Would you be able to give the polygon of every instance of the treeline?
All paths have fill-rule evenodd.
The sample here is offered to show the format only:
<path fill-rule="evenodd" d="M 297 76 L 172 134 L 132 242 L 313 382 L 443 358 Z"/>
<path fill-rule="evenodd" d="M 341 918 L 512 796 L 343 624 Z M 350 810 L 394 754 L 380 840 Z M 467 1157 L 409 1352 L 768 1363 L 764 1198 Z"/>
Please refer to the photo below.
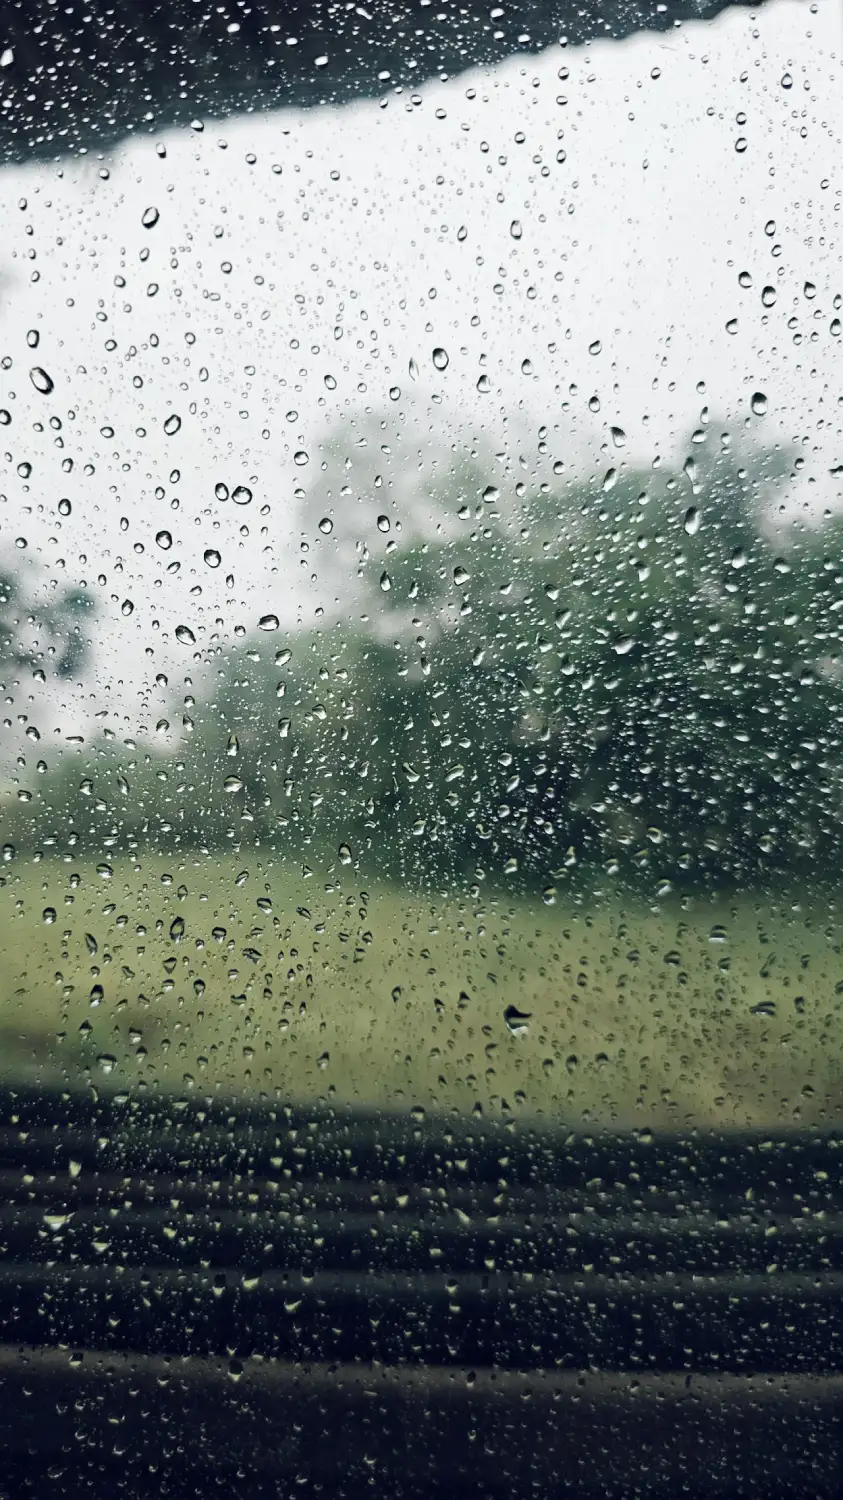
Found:
<path fill-rule="evenodd" d="M 843 596 L 843 524 L 833 515 L 795 525 L 769 509 L 771 488 L 786 494 L 790 458 L 778 452 L 738 452 L 707 437 L 681 471 L 609 472 L 594 486 L 570 484 L 556 493 L 498 489 L 479 471 L 462 475 L 460 506 L 448 501 L 446 521 L 367 555 L 349 612 L 312 628 L 240 641 L 195 679 L 195 705 L 174 704 L 170 720 L 178 742 L 167 752 L 102 740 L 42 779 L 37 800 L 12 809 L 9 837 L 21 847 L 76 848 L 104 858 L 135 848 L 265 848 L 315 868 L 337 861 L 407 882 L 445 883 L 475 868 L 551 894 L 574 870 L 595 867 L 679 885 L 701 881 L 756 883 L 777 872 L 816 868 L 839 857 L 843 843 L 843 683 L 839 632 Z"/>

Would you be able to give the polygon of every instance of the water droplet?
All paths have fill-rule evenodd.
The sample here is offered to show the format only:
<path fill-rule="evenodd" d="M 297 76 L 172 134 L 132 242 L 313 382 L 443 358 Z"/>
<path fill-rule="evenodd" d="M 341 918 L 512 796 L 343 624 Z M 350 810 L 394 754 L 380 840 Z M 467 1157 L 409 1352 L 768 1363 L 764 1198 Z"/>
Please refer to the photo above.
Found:
<path fill-rule="evenodd" d="M 276 631 L 279 627 L 279 619 L 277 615 L 270 613 L 262 616 L 259 620 L 259 628 L 264 631 Z"/>
<path fill-rule="evenodd" d="M 41 366 L 36 366 L 30 369 L 30 380 L 37 391 L 42 394 L 49 395 L 54 389 L 54 382 L 50 375 Z"/>
<path fill-rule="evenodd" d="M 730 564 L 733 569 L 740 570 L 744 568 L 748 560 L 747 555 L 744 549 L 739 547 L 733 550 L 730 560 Z"/>
<path fill-rule="evenodd" d="M 390 576 L 387 572 L 382 572 L 379 582 L 381 590 L 384 592 L 388 592 L 391 590 L 392 584 Z"/>
<path fill-rule="evenodd" d="M 102 880 L 109 880 L 113 878 L 113 868 L 107 862 L 99 862 L 96 867 L 96 871 Z"/>
<path fill-rule="evenodd" d="M 233 794 L 241 790 L 244 784 L 241 778 L 234 775 L 230 775 L 224 779 L 223 788 L 226 793 Z"/>
<path fill-rule="evenodd" d="M 780 80 L 782 89 L 788 90 L 792 87 L 793 81 L 791 74 L 789 72 L 785 72 Z"/>
<path fill-rule="evenodd" d="M 757 416 L 763 416 L 767 410 L 767 398 L 765 394 L 758 391 L 752 394 L 751 403 L 751 411 Z"/>
<path fill-rule="evenodd" d="M 174 435 L 181 429 L 181 419 L 177 414 L 173 413 L 168 416 L 164 422 L 164 430 L 167 435 Z"/>
<path fill-rule="evenodd" d="M 629 654 L 635 643 L 635 638 L 632 636 L 619 636 L 613 643 L 613 648 L 616 654 L 622 656 Z"/>
<path fill-rule="evenodd" d="M 281 648 L 276 652 L 275 661 L 276 666 L 284 666 L 291 660 L 292 652 L 290 648 Z"/>
<path fill-rule="evenodd" d="M 377 526 L 379 531 L 383 533 L 389 532 L 391 524 L 389 519 L 386 515 L 380 514 L 377 519 Z"/>
<path fill-rule="evenodd" d="M 806 280 L 803 287 L 803 293 L 807 300 L 812 300 L 816 295 L 816 288 L 815 284 L 808 280 Z"/>
<path fill-rule="evenodd" d="M 319 531 L 324 535 L 330 535 L 333 530 L 333 523 L 331 519 L 327 517 L 323 517 L 318 524 Z"/>
<path fill-rule="evenodd" d="M 736 139 L 735 144 L 735 150 L 739 155 L 745 152 L 747 148 L 747 141 L 745 137 L 741 136 Z"/>
<path fill-rule="evenodd" d="M 590 355 L 595 356 L 601 352 L 602 348 L 602 341 L 598 339 L 591 342 L 588 347 L 588 351 Z"/>
<path fill-rule="evenodd" d="M 236 734 L 232 732 L 228 738 L 226 749 L 226 753 L 231 757 L 236 757 L 239 751 L 239 742 Z"/>
<path fill-rule="evenodd" d="M 222 482 L 217 482 L 214 490 L 215 498 L 219 501 L 226 501 L 229 497 L 229 490 L 227 485 Z"/>
<path fill-rule="evenodd" d="M 443 371 L 448 367 L 449 361 L 449 357 L 445 349 L 441 347 L 438 347 L 433 350 L 432 360 L 435 368 L 439 371 Z"/>
<path fill-rule="evenodd" d="M 42 915 L 42 919 L 45 924 L 52 925 L 56 920 L 57 914 L 55 908 L 48 906 L 44 908 Z"/>
<path fill-rule="evenodd" d="M 244 485 L 238 485 L 233 491 L 231 497 L 234 503 L 240 505 L 246 505 L 250 503 L 253 497 L 251 489 Z"/>
<path fill-rule="evenodd" d="M 396 386 L 391 386 L 389 392 L 389 396 L 392 401 L 396 402 L 400 399 L 401 393 L 400 387 Z"/>
<path fill-rule="evenodd" d="M 772 285 L 765 285 L 762 290 L 761 297 L 763 306 L 770 307 L 774 305 L 777 299 L 777 295 L 775 289 Z"/>
<path fill-rule="evenodd" d="M 332 390 L 336 389 L 337 383 L 335 378 L 330 374 L 326 374 L 324 377 L 324 383 L 327 389 Z"/>
<path fill-rule="evenodd" d="M 169 931 L 170 938 L 174 941 L 178 941 L 183 937 L 185 930 L 185 923 L 183 918 L 179 916 L 172 920 Z"/>
<path fill-rule="evenodd" d="M 418 379 L 419 370 L 418 365 L 414 357 L 411 357 L 408 364 L 408 370 L 410 377 L 414 380 Z"/>
<path fill-rule="evenodd" d="M 495 486 L 491 484 L 486 486 L 481 497 L 485 503 L 492 504 L 496 503 L 500 497 L 500 490 Z"/>
<path fill-rule="evenodd" d="M 526 376 L 533 374 L 533 365 L 530 358 L 523 358 L 521 365 L 521 373 Z"/>
<path fill-rule="evenodd" d="M 285 738 L 289 737 L 291 728 L 291 720 L 288 718 L 280 718 L 278 722 L 278 726 L 280 737 Z"/>
<path fill-rule="evenodd" d="M 214 569 L 219 567 L 221 563 L 221 554 L 215 549 L 209 548 L 204 551 L 203 556 L 206 565 Z"/>
<path fill-rule="evenodd" d="M 352 851 L 347 843 L 340 843 L 338 850 L 338 855 L 341 863 L 347 865 L 352 863 Z"/>
<path fill-rule="evenodd" d="M 98 951 L 98 944 L 96 939 L 91 933 L 85 933 L 85 939 L 86 947 L 89 954 L 93 957 Z"/>
<path fill-rule="evenodd" d="M 510 225 L 510 234 L 513 239 L 520 240 L 523 232 L 521 222 L 515 218 Z"/>
<path fill-rule="evenodd" d="M 176 627 L 175 634 L 177 640 L 182 644 L 188 645 L 195 644 L 195 633 L 186 625 L 183 624 Z"/>
<path fill-rule="evenodd" d="M 121 605 L 121 615 L 128 617 L 134 612 L 134 603 L 129 599 L 125 599 Z"/>
<path fill-rule="evenodd" d="M 13 49 L 6 46 L 0 54 L 0 68 L 5 69 L 13 65 L 15 55 Z"/>
<path fill-rule="evenodd" d="M 520 1011 L 514 1004 L 508 1004 L 504 1011 L 504 1021 L 510 1033 L 517 1036 L 524 1035 L 528 1030 L 528 1026 L 532 1013 Z"/>
<path fill-rule="evenodd" d="M 159 221 L 160 217 L 160 213 L 157 207 L 149 206 L 143 212 L 141 221 L 144 228 L 152 230 Z"/>
<path fill-rule="evenodd" d="M 610 429 L 613 445 L 617 448 L 621 448 L 625 446 L 626 440 L 626 435 L 623 429 L 614 426 Z"/>
<path fill-rule="evenodd" d="M 453 572 L 454 583 L 461 587 L 469 582 L 470 576 L 463 566 L 457 566 Z"/>
<path fill-rule="evenodd" d="M 697 534 L 700 528 L 701 520 L 699 508 L 691 506 L 686 512 L 684 519 L 684 529 L 688 535 L 693 536 Z"/>
<path fill-rule="evenodd" d="M 169 550 L 172 546 L 172 534 L 167 530 L 161 530 L 156 535 L 155 539 L 158 546 L 163 550 Z"/>
<path fill-rule="evenodd" d="M 66 498 L 62 498 L 58 504 L 58 508 L 59 514 L 65 517 L 71 514 L 72 507 L 70 500 Z"/>
<path fill-rule="evenodd" d="M 40 332 L 34 328 L 27 331 L 26 340 L 28 347 L 33 349 L 38 347 L 40 340 Z"/>
<path fill-rule="evenodd" d="M 306 466 L 309 462 L 309 454 L 304 450 L 298 450 L 294 455 L 294 461 L 297 466 L 302 467 Z"/>
<path fill-rule="evenodd" d="M 484 394 L 489 393 L 491 388 L 488 375 L 484 373 L 480 375 L 476 383 L 476 388 L 479 393 Z"/>

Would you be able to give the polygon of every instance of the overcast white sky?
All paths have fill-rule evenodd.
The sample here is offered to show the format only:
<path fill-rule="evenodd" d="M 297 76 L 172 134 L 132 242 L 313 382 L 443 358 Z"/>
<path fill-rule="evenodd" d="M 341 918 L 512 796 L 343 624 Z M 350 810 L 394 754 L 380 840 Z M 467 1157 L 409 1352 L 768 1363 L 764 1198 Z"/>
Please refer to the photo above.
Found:
<path fill-rule="evenodd" d="M 302 569 L 300 487 L 319 513 L 341 502 L 320 469 L 329 434 L 366 410 L 387 416 L 389 455 L 363 455 L 363 474 L 383 471 L 395 510 L 406 487 L 426 481 L 432 456 L 471 445 L 535 466 L 541 425 L 547 425 L 549 455 L 579 474 L 603 474 L 613 425 L 624 429 L 629 462 L 678 457 L 703 408 L 737 432 L 748 418 L 754 438 L 800 444 L 806 463 L 799 503 L 832 504 L 841 486 L 828 472 L 843 461 L 843 340 L 831 331 L 843 289 L 840 240 L 843 7 L 774 0 L 756 14 L 740 8 L 672 32 L 545 53 L 421 88 L 416 106 L 406 94 L 350 107 L 240 117 L 133 142 L 112 154 L 2 170 L 5 218 L 0 258 L 0 334 L 12 367 L 0 373 L 0 402 L 13 416 L 0 433 L 4 455 L 0 553 L 25 538 L 19 557 L 43 562 L 47 577 L 92 584 L 100 599 L 94 693 L 87 706 L 113 716 L 117 733 L 155 717 L 154 673 L 191 671 L 191 650 L 174 642 L 175 625 L 189 623 L 200 647 L 229 640 L 272 608 L 285 621 L 332 603 L 317 570 L 319 537 Z M 215 483 L 252 490 L 250 505 L 215 500 Z M 39 393 L 29 377 L 33 365 L 47 370 L 55 388 Z M 767 415 L 751 417 L 750 396 L 765 393 Z M 223 556 L 216 571 L 202 561 L 209 546 Z M 435 347 L 448 351 L 447 369 L 433 366 Z M 377 532 L 362 538 L 375 553 L 386 541 Z M 173 537 L 167 553 L 154 540 L 164 527 Z M 163 423 L 175 412 L 182 427 L 168 436 Z"/>

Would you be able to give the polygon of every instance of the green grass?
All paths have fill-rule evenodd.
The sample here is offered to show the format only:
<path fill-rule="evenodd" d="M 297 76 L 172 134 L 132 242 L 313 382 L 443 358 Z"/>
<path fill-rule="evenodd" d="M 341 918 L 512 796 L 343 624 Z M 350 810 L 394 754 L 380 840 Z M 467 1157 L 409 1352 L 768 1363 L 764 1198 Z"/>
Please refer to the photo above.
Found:
<path fill-rule="evenodd" d="M 95 1082 L 109 1088 L 223 1095 L 268 1094 L 299 1102 L 321 1099 L 398 1109 L 510 1110 L 580 1125 L 775 1125 L 842 1120 L 843 1104 L 843 959 L 834 898 L 827 893 L 800 907 L 787 898 L 690 898 L 657 904 L 608 897 L 546 905 L 497 893 L 424 897 L 368 882 L 351 871 L 307 878 L 279 862 L 219 855 L 208 858 L 152 856 L 117 863 L 105 879 L 91 861 L 11 862 L 0 895 L 0 1075 L 7 1081 Z M 531 1014 L 524 1033 L 514 1036 L 503 1017 L 509 1003 Z"/>

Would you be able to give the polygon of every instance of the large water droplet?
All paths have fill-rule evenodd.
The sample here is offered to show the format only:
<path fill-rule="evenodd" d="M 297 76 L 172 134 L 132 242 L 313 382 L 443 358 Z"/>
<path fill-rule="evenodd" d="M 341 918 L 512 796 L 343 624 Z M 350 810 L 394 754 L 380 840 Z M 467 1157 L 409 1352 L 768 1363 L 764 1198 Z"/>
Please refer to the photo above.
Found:
<path fill-rule="evenodd" d="M 224 779 L 223 788 L 226 793 L 233 794 L 241 790 L 244 784 L 241 778 L 234 775 L 230 775 Z"/>
<path fill-rule="evenodd" d="M 251 489 L 244 485 L 238 485 L 233 491 L 231 497 L 235 504 L 242 505 L 246 505 L 250 503 L 253 497 Z"/>
<path fill-rule="evenodd" d="M 378 516 L 377 521 L 378 530 L 383 533 L 389 532 L 391 523 L 388 517 L 382 514 Z"/>
<path fill-rule="evenodd" d="M 259 623 L 259 628 L 264 631 L 276 631 L 279 627 L 279 619 L 276 614 L 271 613 L 261 616 Z"/>
<path fill-rule="evenodd" d="M 177 414 L 173 413 L 168 416 L 164 422 L 164 430 L 167 435 L 174 435 L 180 430 L 181 424 L 181 419 Z"/>
<path fill-rule="evenodd" d="M 49 395 L 54 389 L 54 382 L 50 375 L 40 366 L 31 367 L 30 374 L 30 380 L 37 391 L 42 394 Z"/>
<path fill-rule="evenodd" d="M 219 501 L 227 501 L 229 497 L 229 490 L 227 485 L 223 482 L 217 482 L 214 490 L 215 498 Z"/>
<path fill-rule="evenodd" d="M 752 395 L 751 402 L 751 407 L 753 414 L 760 417 L 766 413 L 768 404 L 766 395 L 761 392 L 757 391 Z"/>
<path fill-rule="evenodd" d="M 693 536 L 697 534 L 700 528 L 701 521 L 699 508 L 692 506 L 686 512 L 684 519 L 684 529 L 688 535 Z"/>
<path fill-rule="evenodd" d="M 319 531 L 324 535 L 330 535 L 333 530 L 333 523 L 331 519 L 327 517 L 323 517 L 318 524 Z"/>
<path fill-rule="evenodd" d="M 520 1011 L 515 1004 L 508 1004 L 504 1011 L 504 1020 L 508 1029 L 513 1035 L 520 1036 L 527 1032 L 532 1013 Z"/>
<path fill-rule="evenodd" d="M 180 916 L 173 919 L 170 925 L 169 933 L 170 937 L 173 941 L 178 941 L 183 937 L 185 930 L 185 920 Z"/>
<path fill-rule="evenodd" d="M 70 500 L 66 498 L 61 498 L 57 507 L 60 515 L 65 517 L 71 514 L 72 508 Z"/>
<path fill-rule="evenodd" d="M 298 450 L 294 455 L 294 461 L 297 466 L 302 467 L 306 466 L 309 462 L 309 454 L 304 450 Z"/>
<path fill-rule="evenodd" d="M 160 530 L 156 535 L 155 539 L 158 546 L 163 550 L 169 550 L 172 546 L 172 534 L 167 530 Z"/>
<path fill-rule="evenodd" d="M 182 624 L 176 627 L 175 634 L 177 640 L 182 644 L 188 645 L 195 644 L 196 638 L 194 632 L 186 625 Z"/>
<path fill-rule="evenodd" d="M 433 350 L 432 360 L 435 368 L 439 371 L 444 371 L 447 367 L 449 363 L 449 357 L 445 349 L 441 347 L 438 347 Z"/>
<path fill-rule="evenodd" d="M 151 229 L 159 222 L 160 217 L 160 213 L 157 207 L 153 206 L 149 206 L 143 212 L 141 221 L 144 228 Z"/>
<path fill-rule="evenodd" d="M 513 239 L 520 240 L 523 232 L 521 223 L 518 219 L 514 219 L 510 225 L 510 234 Z"/>
<path fill-rule="evenodd" d="M 52 925 L 57 920 L 57 914 L 55 908 L 48 906 L 43 909 L 42 918 L 45 924 Z"/>
<path fill-rule="evenodd" d="M 203 556 L 206 565 L 212 568 L 218 568 L 221 563 L 221 554 L 215 549 L 209 548 L 204 551 Z"/>

